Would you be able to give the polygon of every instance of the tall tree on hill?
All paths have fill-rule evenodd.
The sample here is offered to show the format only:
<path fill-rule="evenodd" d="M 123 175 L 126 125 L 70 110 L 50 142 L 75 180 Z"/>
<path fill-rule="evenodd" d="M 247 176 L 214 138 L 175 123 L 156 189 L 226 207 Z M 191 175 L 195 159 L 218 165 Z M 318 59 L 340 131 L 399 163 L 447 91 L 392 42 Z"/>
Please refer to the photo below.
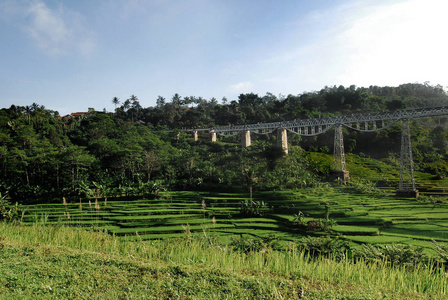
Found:
<path fill-rule="evenodd" d="M 133 95 L 132 94 L 130 98 L 129 98 L 131 105 L 130 107 L 131 117 L 132 122 L 134 122 L 134 117 L 138 118 L 141 110 L 142 108 L 139 102 L 139 100 L 137 96 Z"/>
<path fill-rule="evenodd" d="M 183 102 L 181 97 L 178 93 L 174 93 L 176 94 L 172 97 L 172 99 L 171 103 L 177 108 L 182 105 Z"/>
<path fill-rule="evenodd" d="M 166 102 L 166 99 L 163 97 L 159 95 L 156 101 L 157 108 L 163 108 L 161 107 L 165 106 Z"/>
<path fill-rule="evenodd" d="M 250 201 L 252 201 L 253 195 L 253 184 L 257 183 L 259 179 L 256 175 L 256 173 L 254 169 L 249 167 L 244 167 L 242 171 L 243 179 L 244 184 L 248 186 L 249 190 Z"/>
<path fill-rule="evenodd" d="M 147 173 L 147 182 L 150 182 L 152 172 L 157 169 L 160 168 L 160 160 L 155 151 L 150 151 L 144 150 L 143 153 L 144 166 Z"/>
<path fill-rule="evenodd" d="M 116 110 L 118 105 L 119 105 L 120 102 L 118 97 L 114 97 L 112 100 L 112 102 L 115 106 L 115 110 Z"/>
<path fill-rule="evenodd" d="M 131 105 L 131 103 L 130 99 L 126 99 L 124 103 L 122 105 L 123 109 L 125 112 L 128 111 Z"/>

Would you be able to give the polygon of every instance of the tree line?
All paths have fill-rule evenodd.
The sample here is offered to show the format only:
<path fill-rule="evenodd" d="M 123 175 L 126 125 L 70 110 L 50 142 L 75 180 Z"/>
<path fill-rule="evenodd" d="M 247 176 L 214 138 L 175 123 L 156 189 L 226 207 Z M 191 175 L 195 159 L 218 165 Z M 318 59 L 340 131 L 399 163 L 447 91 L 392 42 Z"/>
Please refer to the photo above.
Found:
<path fill-rule="evenodd" d="M 238 99 L 230 101 L 224 98 L 220 103 L 214 98 L 209 100 L 193 96 L 182 97 L 176 93 L 169 102 L 160 95 L 154 107 L 143 108 L 135 94 L 123 102 L 115 97 L 112 101 L 116 107 L 114 112 L 100 112 L 90 109 L 88 114 L 60 117 L 58 113 L 35 103 L 29 106 L 13 106 L 0 110 L 0 193 L 8 192 L 11 198 L 25 200 L 63 197 L 110 196 L 156 194 L 164 189 L 220 188 L 250 186 L 255 182 L 261 189 L 294 188 L 318 183 L 320 175 L 329 171 L 327 167 L 317 169 L 306 153 L 310 151 L 330 153 L 333 139 L 331 132 L 313 138 L 289 137 L 290 151 L 288 156 L 283 156 L 281 150 L 275 146 L 275 136 L 262 136 L 254 138 L 253 147 L 241 149 L 238 137 L 226 137 L 213 144 L 205 138 L 197 142 L 179 130 L 183 128 L 211 127 L 219 125 L 257 123 L 326 116 L 444 105 L 448 103 L 448 96 L 442 87 L 425 84 L 407 84 L 396 87 L 374 87 L 364 88 L 336 86 L 298 95 L 278 96 L 268 93 L 262 97 L 252 93 L 238 95 Z M 415 123 L 412 128 L 415 157 L 418 166 L 443 177 L 448 173 L 445 159 L 448 149 L 446 129 L 439 127 L 430 127 Z M 399 150 L 401 129 L 398 124 L 388 130 L 367 134 L 345 131 L 346 151 L 371 156 L 396 154 Z"/>
<path fill-rule="evenodd" d="M 116 105 L 115 113 L 122 118 L 131 121 L 140 120 L 155 126 L 163 125 L 169 128 L 213 127 L 215 125 L 240 124 L 263 122 L 269 122 L 357 113 L 375 112 L 414 108 L 431 107 L 447 104 L 447 95 L 442 86 L 433 86 L 427 84 L 404 84 L 397 87 L 385 87 L 371 86 L 367 88 L 353 86 L 347 87 L 341 86 L 325 87 L 319 91 L 303 93 L 299 95 L 274 95 L 268 92 L 263 97 L 253 93 L 240 94 L 238 99 L 229 101 L 224 97 L 220 104 L 215 97 L 208 100 L 201 97 L 173 95 L 170 101 L 159 95 L 155 107 L 142 108 L 137 97 L 133 95 L 122 102 L 116 97 L 111 101 Z"/>

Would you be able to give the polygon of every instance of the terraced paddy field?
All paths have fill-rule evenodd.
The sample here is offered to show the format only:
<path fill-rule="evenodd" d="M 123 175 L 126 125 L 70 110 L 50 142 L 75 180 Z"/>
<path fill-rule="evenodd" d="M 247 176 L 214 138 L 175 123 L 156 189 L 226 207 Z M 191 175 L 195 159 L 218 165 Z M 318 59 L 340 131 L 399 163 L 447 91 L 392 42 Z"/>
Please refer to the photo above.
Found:
<path fill-rule="evenodd" d="M 221 193 L 186 191 L 171 192 L 156 199 L 116 200 L 98 200 L 98 202 L 81 199 L 81 202 L 64 204 L 60 203 L 25 205 L 21 207 L 24 211 L 23 223 L 43 222 L 47 224 L 62 224 L 78 227 L 92 227 L 104 229 L 112 234 L 128 240 L 140 239 L 146 240 L 171 238 L 187 234 L 214 235 L 223 242 L 229 242 L 233 237 L 246 236 L 263 238 L 269 235 L 275 235 L 285 244 L 296 241 L 306 235 L 328 235 L 337 236 L 348 241 L 354 246 L 364 243 L 378 244 L 399 243 L 423 246 L 429 250 L 433 248 L 433 240 L 443 244 L 448 242 L 448 200 L 444 197 L 431 198 L 426 196 L 421 200 L 396 198 L 390 193 L 359 194 L 350 186 L 336 186 L 314 189 L 309 188 L 293 191 L 269 192 L 255 193 L 254 201 L 267 203 L 261 216 L 241 215 L 241 203 L 246 200 L 247 194 L 241 193 Z M 324 230 L 307 226 L 309 222 L 326 220 L 327 216 L 336 223 Z M 295 215 L 303 215 L 300 226 Z"/>

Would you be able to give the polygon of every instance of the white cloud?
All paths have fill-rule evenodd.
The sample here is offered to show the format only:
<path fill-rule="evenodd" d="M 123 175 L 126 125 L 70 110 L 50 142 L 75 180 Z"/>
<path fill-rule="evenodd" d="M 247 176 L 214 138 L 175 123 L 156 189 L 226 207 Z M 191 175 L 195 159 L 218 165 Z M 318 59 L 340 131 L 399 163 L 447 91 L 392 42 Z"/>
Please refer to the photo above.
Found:
<path fill-rule="evenodd" d="M 434 84 L 448 85 L 448 78 L 445 73 L 448 68 L 448 61 L 445 57 L 448 52 L 448 44 L 445 37 L 448 20 L 445 15 L 448 10 L 448 1 L 438 0 L 403 0 L 391 2 L 390 1 L 360 1 L 346 2 L 340 6 L 311 12 L 299 22 L 291 25 L 287 44 L 272 53 L 263 63 L 268 72 L 262 73 L 271 78 L 281 78 L 276 83 L 271 79 L 270 84 L 281 87 L 282 92 L 310 90 L 316 90 L 328 85 L 349 85 L 354 84 L 358 86 L 381 85 L 398 85 L 404 83 L 429 81 Z"/>
<path fill-rule="evenodd" d="M 0 18 L 11 24 L 23 29 L 41 51 L 50 56 L 58 56 L 70 54 L 79 54 L 87 56 L 93 53 L 96 47 L 92 33 L 84 27 L 85 21 L 81 15 L 60 5 L 55 8 L 51 8 L 42 0 L 6 0 L 0 7 Z"/>
<path fill-rule="evenodd" d="M 244 81 L 246 82 L 241 82 L 234 84 L 230 86 L 230 90 L 235 93 L 242 93 L 253 92 L 254 86 L 254 84 L 248 81 Z"/>
<path fill-rule="evenodd" d="M 59 55 L 65 53 L 67 50 L 67 44 L 69 43 L 71 34 L 62 18 L 54 12 L 49 9 L 42 1 L 36 1 L 29 6 L 28 11 L 31 20 L 30 24 L 26 28 L 31 37 L 36 41 L 37 46 L 47 53 L 54 55 Z"/>
<path fill-rule="evenodd" d="M 346 83 L 359 81 L 364 84 L 393 85 L 408 82 L 417 82 L 430 81 L 443 84 L 447 84 L 446 73 L 448 66 L 445 56 L 448 51 L 448 45 L 444 39 L 445 32 L 448 27 L 448 21 L 445 16 L 448 6 L 448 2 L 435 0 L 411 0 L 396 4 L 376 7 L 367 15 L 355 21 L 350 29 L 340 36 L 340 43 L 346 44 L 341 50 L 350 54 L 347 58 L 345 70 L 340 73 L 339 80 Z"/>

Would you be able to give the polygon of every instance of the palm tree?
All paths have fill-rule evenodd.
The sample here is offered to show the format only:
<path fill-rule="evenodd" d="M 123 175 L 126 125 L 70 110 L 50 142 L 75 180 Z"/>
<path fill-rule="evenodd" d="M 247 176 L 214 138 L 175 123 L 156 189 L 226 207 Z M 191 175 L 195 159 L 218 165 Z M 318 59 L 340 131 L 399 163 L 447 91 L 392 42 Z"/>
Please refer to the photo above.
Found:
<path fill-rule="evenodd" d="M 32 110 L 30 106 L 26 106 L 25 108 L 27 121 L 28 121 L 28 125 L 30 125 L 31 121 L 31 114 Z"/>
<path fill-rule="evenodd" d="M 118 97 L 114 97 L 112 100 L 112 102 L 115 106 L 115 110 L 116 110 L 118 105 L 119 105 L 120 102 Z"/>
<path fill-rule="evenodd" d="M 123 105 L 123 110 L 126 111 L 130 108 L 131 103 L 129 99 L 128 99 L 123 103 L 122 107 Z"/>
<path fill-rule="evenodd" d="M 134 95 L 130 95 L 132 96 L 128 99 L 133 102 L 131 102 L 131 119 L 133 123 L 134 121 L 134 112 L 137 119 L 139 115 L 139 111 L 141 110 L 141 105 L 140 105 L 138 97 Z"/>
<path fill-rule="evenodd" d="M 244 185 L 245 184 L 249 187 L 250 201 L 252 204 L 252 188 L 254 183 L 258 182 L 259 177 L 256 177 L 255 170 L 251 168 L 245 167 L 242 171 Z"/>

